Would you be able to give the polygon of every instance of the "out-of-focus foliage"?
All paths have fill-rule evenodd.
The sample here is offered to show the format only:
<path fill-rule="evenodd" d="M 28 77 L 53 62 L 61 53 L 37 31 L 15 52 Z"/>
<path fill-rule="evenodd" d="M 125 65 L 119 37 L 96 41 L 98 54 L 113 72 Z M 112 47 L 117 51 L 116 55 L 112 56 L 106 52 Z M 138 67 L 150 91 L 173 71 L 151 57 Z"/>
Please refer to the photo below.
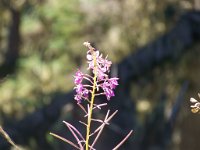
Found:
<path fill-rule="evenodd" d="M 18 60 L 17 70 L 15 74 L 8 76 L 1 80 L 0 85 L 0 109 L 3 114 L 8 114 L 14 117 L 21 117 L 25 116 L 27 112 L 31 112 L 45 104 L 49 103 L 50 97 L 49 95 L 57 91 L 62 91 L 66 92 L 73 88 L 73 73 L 77 67 L 81 68 L 85 59 L 85 49 L 81 44 L 87 40 L 95 43 L 96 47 L 101 49 L 112 61 L 117 62 L 121 60 L 131 52 L 144 45 L 168 31 L 172 27 L 179 16 L 185 11 L 194 7 L 194 0 L 150 0 L 146 1 L 138 0 L 18 0 L 14 1 L 10 4 L 21 12 L 21 23 L 20 30 L 21 38 L 20 56 Z M 185 56 L 181 62 L 176 66 L 166 64 L 163 68 L 154 70 L 153 74 L 155 79 L 144 86 L 133 85 L 132 95 L 139 100 L 137 101 L 142 103 L 142 109 L 150 111 L 153 99 L 158 99 L 161 88 L 167 85 L 167 89 L 169 96 L 173 99 L 176 95 L 181 84 L 181 80 L 188 79 L 192 81 L 194 95 L 199 88 L 195 87 L 194 83 L 199 83 L 198 76 L 199 72 L 191 68 L 189 64 L 198 65 L 194 68 L 198 68 L 200 63 L 194 60 L 195 53 L 189 53 L 189 55 Z M 4 60 L 4 55 L 6 51 L 10 24 L 12 21 L 10 11 L 7 6 L 3 3 L 4 0 L 0 4 L 0 65 Z M 141 104 L 138 105 L 138 111 L 144 111 L 139 109 Z M 199 49 L 198 45 L 194 48 Z"/>
<path fill-rule="evenodd" d="M 155 0 L 146 1 L 130 0 L 119 1 L 113 0 L 105 1 L 93 0 L 49 0 L 37 1 L 33 0 L 12 1 L 11 5 L 21 11 L 21 22 L 20 31 L 22 39 L 21 43 L 20 56 L 18 63 L 18 68 L 16 74 L 5 78 L 1 82 L 0 90 L 1 96 L 1 109 L 4 113 L 15 114 L 23 114 L 23 111 L 32 111 L 35 107 L 48 102 L 48 97 L 44 96 L 56 91 L 66 91 L 72 88 L 72 73 L 77 66 L 81 68 L 82 62 L 85 58 L 85 50 L 82 45 L 83 41 L 88 40 L 94 43 L 108 54 L 111 59 L 116 62 L 120 60 L 130 52 L 154 39 L 165 32 L 173 23 L 167 21 L 176 18 L 181 11 L 184 11 L 184 7 L 193 5 L 190 1 L 174 1 L 166 0 L 162 2 Z M 10 11 L 2 3 L 1 8 L 1 43 L 1 54 L 6 52 L 7 37 L 9 32 L 9 25 L 11 21 Z M 2 55 L 0 60 L 3 61 Z"/>

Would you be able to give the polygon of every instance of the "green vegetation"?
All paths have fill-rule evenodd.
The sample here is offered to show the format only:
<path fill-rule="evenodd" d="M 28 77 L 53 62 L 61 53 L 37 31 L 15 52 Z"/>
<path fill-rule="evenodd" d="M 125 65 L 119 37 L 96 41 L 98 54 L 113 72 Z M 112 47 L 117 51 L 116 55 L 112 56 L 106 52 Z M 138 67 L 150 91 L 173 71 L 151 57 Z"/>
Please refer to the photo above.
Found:
<path fill-rule="evenodd" d="M 67 92 L 73 88 L 73 75 L 76 68 L 82 68 L 85 60 L 85 51 L 82 45 L 84 41 L 94 42 L 97 48 L 99 47 L 106 52 L 111 60 L 117 63 L 129 54 L 135 51 L 140 47 L 145 45 L 165 33 L 173 26 L 177 19 L 181 14 L 194 6 L 193 0 L 187 0 L 183 1 L 179 0 L 165 0 L 163 1 L 155 0 L 142 1 L 132 0 L 53 0 L 1 0 L 0 5 L 0 66 L 6 61 L 5 53 L 8 49 L 10 28 L 12 21 L 12 9 L 20 13 L 20 26 L 19 31 L 21 39 L 19 49 L 19 55 L 15 72 L 8 75 L 0 79 L 0 121 L 3 122 L 2 116 L 7 116 L 18 119 L 23 118 L 28 113 L 32 112 L 37 108 L 49 103 L 51 99 L 50 95 L 56 92 Z M 147 104 L 148 112 L 141 110 L 138 103 L 138 112 L 143 114 L 141 116 L 148 114 L 158 98 L 163 87 L 167 87 L 168 95 L 172 100 L 168 107 L 172 105 L 174 98 L 177 94 L 182 83 L 181 81 L 189 80 L 191 87 L 187 94 L 188 97 L 197 93 L 199 89 L 200 82 L 199 77 L 200 73 L 199 69 L 200 61 L 198 57 L 200 45 L 197 44 L 192 47 L 192 52 L 188 52 L 177 65 L 168 64 L 154 70 L 152 74 L 154 80 L 148 79 L 141 79 L 142 85 L 140 86 L 133 84 L 132 89 L 132 95 L 138 102 L 142 99 Z M 181 117 L 186 117 L 189 115 L 183 112 Z"/>

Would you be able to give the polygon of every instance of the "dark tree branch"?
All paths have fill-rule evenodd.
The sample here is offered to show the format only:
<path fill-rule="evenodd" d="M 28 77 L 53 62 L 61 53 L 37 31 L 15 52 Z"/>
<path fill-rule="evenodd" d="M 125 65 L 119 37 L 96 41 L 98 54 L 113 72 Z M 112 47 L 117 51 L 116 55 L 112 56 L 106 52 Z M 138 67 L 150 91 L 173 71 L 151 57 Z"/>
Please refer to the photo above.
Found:
<path fill-rule="evenodd" d="M 20 44 L 20 33 L 21 15 L 20 10 L 16 9 L 15 9 L 11 7 L 7 4 L 11 14 L 11 23 L 9 28 L 9 32 L 8 39 L 7 48 L 5 56 L 5 60 L 3 64 L 0 67 L 0 78 L 2 78 L 9 74 L 15 73 L 14 72 L 16 68 L 17 60 L 19 56 Z"/>
<path fill-rule="evenodd" d="M 145 73 L 150 71 L 157 66 L 162 64 L 165 61 L 169 60 L 169 59 L 174 61 L 179 58 L 184 53 L 188 50 L 187 48 L 192 45 L 197 41 L 199 41 L 200 37 L 200 12 L 188 12 L 180 18 L 175 27 L 170 31 L 146 46 L 138 50 L 137 54 L 132 54 L 130 55 L 122 61 L 119 65 L 119 71 L 121 79 L 123 83 L 127 83 L 145 74 Z"/>

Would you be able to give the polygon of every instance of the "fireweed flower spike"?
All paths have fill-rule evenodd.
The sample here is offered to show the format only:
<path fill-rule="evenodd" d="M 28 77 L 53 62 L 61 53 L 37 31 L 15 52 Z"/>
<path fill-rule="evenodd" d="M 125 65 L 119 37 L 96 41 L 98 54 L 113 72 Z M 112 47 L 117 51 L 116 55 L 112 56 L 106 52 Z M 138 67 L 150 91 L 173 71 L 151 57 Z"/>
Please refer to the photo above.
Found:
<path fill-rule="evenodd" d="M 52 133 L 50 134 L 66 142 L 75 148 L 81 150 L 95 150 L 94 146 L 106 125 L 109 125 L 109 121 L 113 118 L 118 111 L 116 110 L 114 113 L 110 114 L 110 110 L 108 110 L 104 120 L 96 119 L 98 118 L 93 118 L 92 114 L 94 109 L 100 109 L 108 103 L 95 103 L 95 97 L 101 95 L 105 95 L 108 101 L 111 97 L 115 96 L 114 91 L 118 84 L 119 78 L 115 77 L 109 79 L 108 72 L 109 74 L 112 62 L 107 59 L 107 56 L 105 57 L 89 43 L 85 42 L 83 43 L 88 49 L 86 57 L 88 65 L 87 69 L 91 71 L 93 75 L 85 74 L 79 70 L 75 73 L 74 80 L 75 88 L 74 86 L 75 93 L 74 98 L 77 102 L 78 106 L 84 111 L 87 122 L 79 122 L 86 127 L 86 133 L 85 137 L 72 125 L 70 123 L 64 122 L 78 143 L 76 144 L 64 138 Z M 132 133 L 132 129 L 127 135 L 113 150 L 117 150 L 128 138 Z M 93 121 L 100 124 L 94 131 L 91 131 L 91 125 Z M 89 140 L 91 136 L 94 136 L 93 141 Z M 89 81 L 84 83 L 84 80 Z M 86 103 L 86 106 L 81 104 Z"/>

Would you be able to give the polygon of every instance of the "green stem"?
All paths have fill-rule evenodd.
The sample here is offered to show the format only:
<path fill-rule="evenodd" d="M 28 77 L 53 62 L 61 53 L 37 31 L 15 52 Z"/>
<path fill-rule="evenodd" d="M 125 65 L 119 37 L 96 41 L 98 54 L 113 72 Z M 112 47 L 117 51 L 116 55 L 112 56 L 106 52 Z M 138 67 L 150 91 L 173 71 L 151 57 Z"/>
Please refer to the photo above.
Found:
<path fill-rule="evenodd" d="M 93 108 L 95 95 L 96 86 L 97 78 L 96 68 L 97 70 L 96 65 L 97 67 L 96 62 L 96 56 L 93 55 L 94 63 L 94 70 L 93 85 L 91 97 L 89 112 L 88 111 L 89 115 L 88 113 L 87 127 L 86 138 L 86 143 L 85 147 L 86 145 L 86 150 L 89 150 L 89 143 L 90 133 L 90 129 L 92 117 Z"/>

